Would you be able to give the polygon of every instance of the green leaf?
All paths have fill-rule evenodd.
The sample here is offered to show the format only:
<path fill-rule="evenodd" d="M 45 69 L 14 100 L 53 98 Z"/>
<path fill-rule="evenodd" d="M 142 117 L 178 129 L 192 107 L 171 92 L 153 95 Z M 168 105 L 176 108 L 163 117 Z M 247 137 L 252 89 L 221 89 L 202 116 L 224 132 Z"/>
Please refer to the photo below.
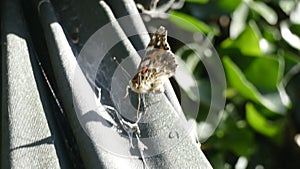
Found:
<path fill-rule="evenodd" d="M 220 152 L 216 152 L 214 155 L 213 154 L 211 158 L 210 156 L 209 162 L 211 162 L 212 167 L 215 169 L 224 169 L 224 164 L 226 163 L 225 158 L 225 154 Z"/>
<path fill-rule="evenodd" d="M 248 82 L 246 78 L 241 71 L 232 61 L 229 57 L 223 57 L 223 61 L 227 76 L 227 79 L 232 86 L 237 90 L 245 97 L 252 100 L 257 101 L 258 101 L 259 96 L 256 95 L 256 90 L 254 86 L 249 82 Z"/>
<path fill-rule="evenodd" d="M 227 1 L 222 0 L 218 0 L 217 2 L 219 7 L 220 7 L 225 11 L 231 12 L 236 9 L 238 5 L 243 1 L 241 0 L 225 0 Z"/>
<path fill-rule="evenodd" d="M 279 63 L 277 59 L 269 57 L 260 57 L 254 59 L 246 70 L 244 71 L 245 75 L 250 82 L 258 88 L 262 90 L 273 91 L 277 89 L 277 84 L 279 83 L 280 79 Z"/>
<path fill-rule="evenodd" d="M 261 50 L 259 44 L 260 39 L 259 36 L 260 33 L 259 32 L 252 23 L 245 28 L 245 29 L 236 40 L 226 39 L 221 45 L 222 48 L 229 48 L 238 49 L 241 53 L 242 54 L 248 56 L 261 56 Z"/>
<path fill-rule="evenodd" d="M 286 113 L 286 108 L 284 104 L 281 99 L 280 91 L 276 90 L 263 95 L 259 92 L 255 86 L 250 82 L 239 68 L 232 61 L 229 57 L 224 57 L 223 60 L 224 65 L 226 72 L 228 81 L 231 85 L 235 89 L 244 97 L 262 105 L 271 111 L 277 113 L 282 114 Z M 267 74 L 264 75 L 268 76 Z"/>
<path fill-rule="evenodd" d="M 219 138 L 221 141 L 221 143 L 217 146 L 223 147 L 223 149 L 228 149 L 235 153 L 236 155 L 241 156 L 248 156 L 248 157 L 253 153 L 254 149 L 251 145 L 253 145 L 254 141 L 254 137 L 253 132 L 251 132 L 250 128 L 238 128 L 236 125 L 236 123 L 232 122 L 231 123 L 227 122 L 227 128 L 225 132 L 224 130 L 223 136 Z M 236 135 L 240 137 L 237 139 Z M 222 131 L 217 131 L 220 132 Z"/>
<path fill-rule="evenodd" d="M 185 30 L 192 32 L 202 32 L 206 34 L 211 33 L 217 35 L 218 33 L 219 32 L 215 29 L 209 26 L 203 22 L 189 15 L 176 11 L 171 11 L 169 17 L 170 21 L 177 25 L 179 27 Z"/>
<path fill-rule="evenodd" d="M 246 121 L 244 120 L 239 119 L 239 113 L 234 105 L 230 105 L 233 106 L 233 107 L 224 111 L 222 123 L 220 123 L 217 129 L 213 138 L 214 145 L 217 149 L 222 150 L 229 150 L 238 156 L 243 156 L 250 157 L 253 152 L 254 152 L 256 147 L 250 146 L 254 144 L 254 133 L 252 129 L 248 126 Z"/>
<path fill-rule="evenodd" d="M 292 24 L 290 25 L 290 29 L 292 33 L 298 36 L 300 36 L 300 24 L 299 26 L 300 22 L 299 24 Z M 300 4 L 299 7 L 300 9 Z"/>
<path fill-rule="evenodd" d="M 263 37 L 267 40 L 272 43 L 276 43 L 281 37 L 280 32 L 277 28 L 269 25 L 264 24 L 260 25 L 262 26 Z"/>
<path fill-rule="evenodd" d="M 284 120 L 280 119 L 276 121 L 275 120 L 273 121 L 266 119 L 255 107 L 252 103 L 247 103 L 246 106 L 246 118 L 249 124 L 253 129 L 262 134 L 268 137 L 274 138 L 280 134 L 283 130 L 284 126 Z"/>

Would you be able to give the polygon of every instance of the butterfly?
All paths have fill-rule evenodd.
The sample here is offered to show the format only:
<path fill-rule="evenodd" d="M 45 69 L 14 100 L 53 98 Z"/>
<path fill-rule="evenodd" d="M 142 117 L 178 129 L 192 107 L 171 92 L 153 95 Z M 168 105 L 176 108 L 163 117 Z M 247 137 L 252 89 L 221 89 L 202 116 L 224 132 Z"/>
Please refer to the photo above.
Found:
<path fill-rule="evenodd" d="M 175 55 L 173 54 L 167 41 L 167 29 L 161 25 L 151 38 L 146 50 L 145 54 L 141 61 L 137 72 L 134 77 L 130 80 L 128 88 L 135 92 L 139 94 L 146 93 L 160 93 L 164 92 L 164 84 L 167 79 L 174 75 L 176 70 L 177 64 L 175 59 Z"/>

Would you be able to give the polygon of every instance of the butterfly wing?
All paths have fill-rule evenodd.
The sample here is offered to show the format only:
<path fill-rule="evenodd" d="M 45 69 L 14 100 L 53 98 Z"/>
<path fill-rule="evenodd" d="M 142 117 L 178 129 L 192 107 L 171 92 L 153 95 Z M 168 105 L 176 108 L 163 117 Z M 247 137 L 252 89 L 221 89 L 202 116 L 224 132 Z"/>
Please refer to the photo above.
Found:
<path fill-rule="evenodd" d="M 162 50 L 155 50 L 152 54 L 156 56 L 152 59 L 148 59 L 149 62 L 145 70 L 146 70 L 146 79 L 145 84 L 147 84 L 147 86 L 151 86 L 149 89 L 150 92 L 156 93 L 160 93 L 164 91 L 164 89 L 163 85 L 167 79 L 174 75 L 177 66 L 174 55 L 171 51 L 167 50 L 168 51 Z"/>
<path fill-rule="evenodd" d="M 167 41 L 167 31 L 162 25 L 151 38 L 150 42 L 146 49 L 145 55 L 142 60 L 139 66 L 139 71 L 130 82 L 130 88 L 134 91 L 138 93 L 148 93 L 146 92 L 160 93 L 164 91 L 163 83 L 170 77 L 174 75 L 177 66 L 174 55 L 171 51 L 169 45 Z"/>
<path fill-rule="evenodd" d="M 152 57 L 154 58 L 150 60 L 148 67 L 148 69 L 154 69 L 157 75 L 158 74 L 164 74 L 168 76 L 168 78 L 174 75 L 177 65 L 176 63 L 174 54 L 171 51 L 167 50 L 168 51 L 161 50 L 157 50 L 154 52 L 155 56 L 156 57 Z"/>
<path fill-rule="evenodd" d="M 170 47 L 167 41 L 167 30 L 162 26 L 160 26 L 160 27 L 151 38 L 151 39 L 146 49 L 145 55 L 142 60 L 139 66 L 139 71 L 145 70 L 145 68 L 148 69 L 155 69 L 157 73 L 168 73 L 170 78 L 174 73 L 177 66 L 174 54 L 171 52 Z"/>

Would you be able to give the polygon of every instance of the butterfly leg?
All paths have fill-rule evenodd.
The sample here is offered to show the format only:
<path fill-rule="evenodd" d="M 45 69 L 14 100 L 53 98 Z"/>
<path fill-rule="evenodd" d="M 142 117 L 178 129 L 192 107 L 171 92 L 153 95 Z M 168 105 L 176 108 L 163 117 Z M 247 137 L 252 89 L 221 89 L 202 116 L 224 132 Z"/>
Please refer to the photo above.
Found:
<path fill-rule="evenodd" d="M 126 87 L 125 95 L 123 96 L 124 100 L 128 95 L 129 93 L 129 90 L 130 86 L 128 84 Z"/>
<path fill-rule="evenodd" d="M 138 103 L 137 107 L 138 105 L 137 109 L 137 113 L 136 116 L 138 120 L 139 118 L 139 113 L 140 109 L 141 101 L 140 95 L 142 94 L 138 93 Z"/>

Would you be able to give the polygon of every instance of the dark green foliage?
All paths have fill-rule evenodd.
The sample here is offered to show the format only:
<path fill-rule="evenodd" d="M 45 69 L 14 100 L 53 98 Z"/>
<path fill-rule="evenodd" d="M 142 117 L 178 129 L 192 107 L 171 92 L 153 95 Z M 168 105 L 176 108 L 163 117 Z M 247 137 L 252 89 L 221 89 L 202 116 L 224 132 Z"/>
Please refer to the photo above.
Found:
<path fill-rule="evenodd" d="M 214 168 L 234 168 L 238 161 L 245 158 L 247 168 L 253 168 L 260 166 L 267 168 L 299 168 L 300 148 L 296 143 L 295 138 L 300 131 L 300 88 L 299 67 L 300 55 L 300 5 L 298 1 L 277 0 L 262 1 L 248 0 L 243 1 L 239 0 L 186 0 L 185 5 L 181 10 L 170 12 L 174 16 L 179 17 L 191 23 L 208 36 L 216 49 L 223 64 L 227 78 L 226 105 L 222 120 L 215 132 L 207 141 L 202 144 L 202 148 Z M 210 87 L 209 80 L 201 61 L 193 59 L 193 52 L 188 50 L 178 52 L 189 68 L 197 78 L 201 94 L 199 114 L 197 119 L 199 123 L 207 118 L 202 112 L 207 112 L 210 102 Z M 188 31 L 197 31 L 192 27 L 171 17 L 171 21 Z M 188 97 L 194 98 L 193 93 L 185 92 Z"/>

